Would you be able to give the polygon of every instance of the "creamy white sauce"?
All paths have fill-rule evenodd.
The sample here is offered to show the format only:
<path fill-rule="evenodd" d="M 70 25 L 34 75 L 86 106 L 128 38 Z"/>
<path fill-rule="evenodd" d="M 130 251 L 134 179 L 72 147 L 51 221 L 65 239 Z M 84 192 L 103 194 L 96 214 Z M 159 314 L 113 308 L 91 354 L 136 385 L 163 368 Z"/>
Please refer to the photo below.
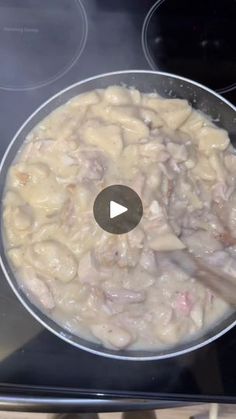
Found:
<path fill-rule="evenodd" d="M 3 216 L 7 254 L 14 268 L 18 281 L 32 300 L 45 312 L 66 329 L 88 339 L 101 342 L 104 346 L 118 350 L 124 348 L 162 348 L 188 340 L 210 327 L 227 313 L 229 307 L 209 290 L 170 261 L 171 251 L 189 248 L 196 254 L 206 257 L 212 257 L 225 268 L 236 269 L 236 196 L 235 192 L 236 160 L 227 132 L 217 127 L 203 114 L 195 110 L 184 100 L 163 98 L 155 94 L 144 94 L 134 89 L 111 86 L 106 89 L 93 91 L 77 96 L 50 114 L 31 131 L 9 170 L 5 191 Z M 139 194 L 143 202 L 144 214 L 140 224 L 130 233 L 119 236 L 107 233 L 98 227 L 93 217 L 93 202 L 101 189 L 113 184 L 123 184 L 131 187 Z"/>

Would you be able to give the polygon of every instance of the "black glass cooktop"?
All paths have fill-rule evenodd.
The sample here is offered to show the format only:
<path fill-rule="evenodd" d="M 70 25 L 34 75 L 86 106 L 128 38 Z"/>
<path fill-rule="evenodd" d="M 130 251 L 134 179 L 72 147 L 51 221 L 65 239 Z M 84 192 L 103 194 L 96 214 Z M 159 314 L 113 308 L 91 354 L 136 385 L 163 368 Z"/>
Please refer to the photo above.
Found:
<path fill-rule="evenodd" d="M 58 2 L 55 0 L 50 0 L 46 2 L 34 1 L 10 1 L 2 2 L 0 18 L 0 27 L 1 31 L 0 44 L 0 56 L 3 63 L 0 68 L 0 88 L 5 89 L 21 89 L 32 88 L 46 84 L 54 81 L 68 71 L 75 61 L 78 60 L 86 41 L 87 31 L 87 19 L 83 6 L 79 1 L 75 0 L 67 2 Z"/>
<path fill-rule="evenodd" d="M 225 97 L 236 104 L 234 29 L 236 1 L 202 1 L 194 2 L 167 0 L 155 3 L 150 0 L 141 1 L 125 0 L 84 0 L 83 4 L 78 0 L 0 0 L 0 151 L 1 157 L 17 129 L 34 110 L 47 99 L 58 91 L 75 82 L 96 74 L 115 70 L 155 68 L 188 76 L 225 93 Z M 107 359 L 90 354 L 75 348 L 57 338 L 36 322 L 21 305 L 13 294 L 1 272 L 0 283 L 0 401 L 4 394 L 28 394 L 31 388 L 39 395 L 61 390 L 61 394 L 96 396 L 122 395 L 148 399 L 189 400 L 213 400 L 236 401 L 236 329 L 232 330 L 215 342 L 195 352 L 168 360 L 143 362 L 129 362 Z"/>
<path fill-rule="evenodd" d="M 148 62 L 153 69 L 175 73 L 198 81 L 222 93 L 226 93 L 236 89 L 236 50 L 235 46 L 236 32 L 235 22 L 236 10 L 236 0 L 230 0 L 223 1 L 219 0 L 196 1 L 192 2 L 185 0 L 158 0 L 152 7 L 147 15 L 143 26 L 142 39 L 144 52 Z"/>

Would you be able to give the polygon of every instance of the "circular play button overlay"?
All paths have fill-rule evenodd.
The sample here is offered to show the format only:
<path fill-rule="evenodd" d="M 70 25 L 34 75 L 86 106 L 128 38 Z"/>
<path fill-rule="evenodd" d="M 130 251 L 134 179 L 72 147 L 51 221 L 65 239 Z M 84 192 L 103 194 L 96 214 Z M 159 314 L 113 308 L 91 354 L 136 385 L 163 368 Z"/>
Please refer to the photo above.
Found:
<path fill-rule="evenodd" d="M 98 225 L 104 230 L 113 234 L 122 234 L 127 233 L 136 227 L 142 218 L 143 212 L 142 201 L 136 192 L 132 189 L 123 185 L 112 185 L 102 190 L 97 196 L 95 200 L 93 210 L 95 219 Z"/>

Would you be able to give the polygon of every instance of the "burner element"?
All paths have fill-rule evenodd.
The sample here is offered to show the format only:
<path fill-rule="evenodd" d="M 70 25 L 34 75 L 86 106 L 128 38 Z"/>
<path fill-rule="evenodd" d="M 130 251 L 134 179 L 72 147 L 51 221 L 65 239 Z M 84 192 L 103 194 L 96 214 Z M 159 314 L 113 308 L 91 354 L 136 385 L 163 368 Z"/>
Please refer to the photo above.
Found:
<path fill-rule="evenodd" d="M 84 9 L 79 0 L 62 1 L 52 0 L 43 1 L 37 0 L 0 0 L 0 88 L 12 90 L 22 90 L 42 86 L 54 81 L 68 71 L 79 57 L 84 47 L 87 34 L 87 21 Z"/>
<path fill-rule="evenodd" d="M 235 23 L 236 15 L 236 0 L 209 0 L 192 2 L 188 0 L 159 0 L 154 5 L 149 12 L 144 22 L 142 34 L 142 42 L 145 55 L 150 65 L 154 69 L 174 73 L 200 82 L 222 93 L 224 93 L 236 88 L 236 50 L 235 46 L 236 32 L 236 27 Z"/>

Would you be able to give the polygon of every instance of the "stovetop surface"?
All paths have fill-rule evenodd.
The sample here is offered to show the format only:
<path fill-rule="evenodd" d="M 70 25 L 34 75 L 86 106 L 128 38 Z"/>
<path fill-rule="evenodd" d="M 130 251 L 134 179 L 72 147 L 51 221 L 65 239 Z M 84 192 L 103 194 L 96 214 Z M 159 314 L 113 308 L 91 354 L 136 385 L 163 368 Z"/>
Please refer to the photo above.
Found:
<path fill-rule="evenodd" d="M 193 8 L 188 11 L 187 1 L 163 0 L 156 2 L 149 0 L 138 1 L 126 0 L 84 0 L 83 4 L 77 0 L 0 0 L 0 152 L 2 156 L 13 135 L 28 116 L 41 104 L 55 93 L 75 82 L 96 74 L 118 70 L 155 68 L 189 76 L 194 75 L 196 80 L 209 84 L 209 64 L 219 62 L 218 68 L 211 67 L 213 72 L 218 71 L 217 77 L 213 78 L 212 87 L 222 92 L 229 101 L 236 102 L 235 53 L 230 44 L 224 55 L 220 47 L 225 45 L 223 29 L 217 37 L 218 13 L 222 13 L 222 9 L 213 8 L 219 2 L 199 1 L 196 15 Z M 167 360 L 142 362 L 122 361 L 103 358 L 72 347 L 46 330 L 34 320 L 16 299 L 1 272 L 0 291 L 0 387 L 14 391 L 25 386 L 33 386 L 37 389 L 63 389 L 68 392 L 101 395 L 117 394 L 133 395 L 137 397 L 154 398 L 161 395 L 170 398 L 208 400 L 236 400 L 236 328 L 216 341 L 197 351 Z M 235 18 L 236 2 L 227 0 L 224 4 L 224 14 L 220 21 L 227 29 L 226 38 L 235 40 L 235 28 L 231 23 Z M 167 56 L 173 47 L 172 42 L 180 48 L 180 39 L 172 39 L 184 25 L 186 46 L 180 51 L 178 63 L 176 52 L 172 60 Z M 211 8 L 214 18 L 208 34 L 204 11 L 206 4 L 208 19 Z M 197 46 L 198 54 L 190 54 L 191 42 L 193 48 Z M 194 33 L 204 28 L 204 37 Z M 200 68 L 191 70 L 191 65 Z"/>

